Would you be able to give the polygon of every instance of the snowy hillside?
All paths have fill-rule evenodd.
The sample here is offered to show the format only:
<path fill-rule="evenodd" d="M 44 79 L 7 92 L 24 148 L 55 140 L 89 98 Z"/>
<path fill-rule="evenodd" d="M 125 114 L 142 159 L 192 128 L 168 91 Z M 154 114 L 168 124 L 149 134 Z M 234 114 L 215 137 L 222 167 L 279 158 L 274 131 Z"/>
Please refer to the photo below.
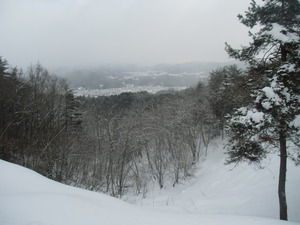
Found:
<path fill-rule="evenodd" d="M 279 162 L 279 157 L 275 154 L 273 155 L 263 163 L 264 170 L 254 166 L 249 166 L 247 163 L 236 166 L 234 164 L 225 166 L 224 164 L 225 156 L 222 149 L 222 144 L 218 141 L 211 145 L 208 158 L 202 163 L 196 174 L 196 178 L 191 180 L 188 184 L 182 184 L 177 186 L 171 190 L 157 190 L 150 194 L 144 199 L 140 198 L 136 198 L 131 202 L 144 207 L 151 207 L 176 211 L 180 210 L 197 214 L 211 214 L 236 215 L 260 217 L 264 217 L 277 219 L 279 216 L 279 207 L 277 191 L 278 184 Z M 300 187 L 300 166 L 296 167 L 293 162 L 288 161 L 287 178 L 286 189 L 288 205 L 289 221 L 300 222 L 300 197 L 299 193 Z"/>
<path fill-rule="evenodd" d="M 7 225 L 36 224 L 43 225 L 47 224 L 58 225 L 91 225 L 95 224 L 114 225 L 133 225 L 138 224 L 175 225 L 179 224 L 224 225 L 267 225 L 298 224 L 293 222 L 286 223 L 276 219 L 278 214 L 277 190 L 277 158 L 272 159 L 264 170 L 256 170 L 243 165 L 232 170 L 233 166 L 223 166 L 224 155 L 219 151 L 211 149 L 209 158 L 203 163 L 197 174 L 196 178 L 191 180 L 187 185 L 179 185 L 171 190 L 164 190 L 159 193 L 154 193 L 143 199 L 136 198 L 135 202 L 138 206 L 101 194 L 70 187 L 47 179 L 32 171 L 0 160 L 0 225 Z M 300 207 L 299 188 L 300 188 L 299 167 L 290 166 L 288 171 L 287 194 L 290 220 L 300 223 L 299 211 Z"/>

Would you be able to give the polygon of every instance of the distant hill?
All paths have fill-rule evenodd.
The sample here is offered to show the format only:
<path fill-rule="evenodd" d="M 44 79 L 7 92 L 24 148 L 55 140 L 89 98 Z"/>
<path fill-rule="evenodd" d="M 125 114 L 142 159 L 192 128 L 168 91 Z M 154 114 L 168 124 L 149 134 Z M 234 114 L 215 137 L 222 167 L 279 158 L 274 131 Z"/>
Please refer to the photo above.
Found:
<path fill-rule="evenodd" d="M 145 86 L 158 86 L 170 88 L 195 86 L 200 80 L 205 81 L 212 70 L 234 63 L 210 63 L 188 62 L 187 63 L 173 64 L 160 64 L 152 66 L 140 66 L 128 64 L 129 65 L 104 65 L 97 68 L 83 69 L 78 69 L 62 68 L 56 71 L 59 75 L 67 78 L 71 83 L 71 87 L 76 88 L 81 87 L 87 89 L 100 89 L 121 88 L 131 86 L 136 87 Z"/>

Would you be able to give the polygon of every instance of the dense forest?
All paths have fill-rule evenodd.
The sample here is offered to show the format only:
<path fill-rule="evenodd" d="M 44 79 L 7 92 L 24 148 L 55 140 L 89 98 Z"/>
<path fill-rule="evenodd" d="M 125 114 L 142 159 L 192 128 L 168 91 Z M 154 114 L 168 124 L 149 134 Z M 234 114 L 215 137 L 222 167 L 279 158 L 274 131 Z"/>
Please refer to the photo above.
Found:
<path fill-rule="evenodd" d="M 154 182 L 161 188 L 170 185 L 175 185 L 179 182 L 193 175 L 193 171 L 197 162 L 208 154 L 207 149 L 212 137 L 225 134 L 225 115 L 232 113 L 233 109 L 246 103 L 250 90 L 247 84 L 248 77 L 235 65 L 223 67 L 211 72 L 208 84 L 199 83 L 196 87 L 177 92 L 173 91 L 159 94 L 150 94 L 146 92 L 134 93 L 124 93 L 114 96 L 100 96 L 96 98 L 86 97 L 74 97 L 67 81 L 51 74 L 40 64 L 30 66 L 25 73 L 15 67 L 11 67 L 5 59 L 1 58 L 0 93 L 1 120 L 0 127 L 0 158 L 6 160 L 23 165 L 57 181 L 91 190 L 104 192 L 114 196 L 123 196 L 128 190 L 143 194 L 147 193 L 147 182 Z"/>

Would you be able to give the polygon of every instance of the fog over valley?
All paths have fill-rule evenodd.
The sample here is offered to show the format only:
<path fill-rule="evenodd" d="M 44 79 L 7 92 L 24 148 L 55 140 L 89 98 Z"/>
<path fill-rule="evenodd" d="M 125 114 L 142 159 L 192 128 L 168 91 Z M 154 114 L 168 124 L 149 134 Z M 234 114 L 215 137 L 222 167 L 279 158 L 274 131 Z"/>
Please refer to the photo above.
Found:
<path fill-rule="evenodd" d="M 124 92 L 133 92 L 146 91 L 151 93 L 155 93 L 164 90 L 180 90 L 191 87 L 195 87 L 200 82 L 207 82 L 209 74 L 213 69 L 227 65 L 229 63 L 204 63 L 190 62 L 192 63 L 170 64 L 160 64 L 152 66 L 124 65 L 108 65 L 92 69 L 59 69 L 56 73 L 68 79 L 76 95 L 95 96 L 117 94 Z"/>
<path fill-rule="evenodd" d="M 234 0 L 189 0 L 185 1 L 179 0 L 147 0 L 143 1 L 135 0 L 57 0 L 53 1 L 47 0 L 28 0 L 24 1 L 14 0 L 0 0 L 0 22 L 1 30 L 0 44 L 1 54 L 12 64 L 26 69 L 30 64 L 39 62 L 51 71 L 64 67 L 90 68 L 105 64 L 126 64 L 153 65 L 161 63 L 167 63 L 174 64 L 194 61 L 201 62 L 228 62 L 228 56 L 224 50 L 226 40 L 235 45 L 246 44 L 248 39 L 246 30 L 238 21 L 236 17 L 238 13 L 244 12 L 248 6 L 248 1 Z"/>

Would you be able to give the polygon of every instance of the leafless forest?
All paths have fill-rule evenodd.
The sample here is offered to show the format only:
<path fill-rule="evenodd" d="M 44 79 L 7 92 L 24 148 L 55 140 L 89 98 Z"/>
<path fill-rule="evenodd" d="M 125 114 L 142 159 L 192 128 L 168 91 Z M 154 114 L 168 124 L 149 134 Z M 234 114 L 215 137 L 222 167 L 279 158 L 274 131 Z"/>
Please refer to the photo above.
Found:
<path fill-rule="evenodd" d="M 54 180 L 91 190 L 104 192 L 114 196 L 121 196 L 129 191 L 139 194 L 147 194 L 147 183 L 154 182 L 161 188 L 167 185 L 175 185 L 179 182 L 193 175 L 194 166 L 203 157 L 207 155 L 207 148 L 212 138 L 225 133 L 224 120 L 226 114 L 231 113 L 234 108 L 242 105 L 246 101 L 249 91 L 244 84 L 247 78 L 237 66 L 227 66 L 211 72 L 208 84 L 198 83 L 196 87 L 186 89 L 182 91 L 172 91 L 162 94 L 150 94 L 146 92 L 132 93 L 124 93 L 114 96 L 105 96 L 96 98 L 82 97 L 75 97 L 70 89 L 67 81 L 51 74 L 40 64 L 30 66 L 26 72 L 10 67 L 7 61 L 1 57 L 0 83 L 1 87 L 0 112 L 0 132 L 1 158 L 30 168 Z"/>

